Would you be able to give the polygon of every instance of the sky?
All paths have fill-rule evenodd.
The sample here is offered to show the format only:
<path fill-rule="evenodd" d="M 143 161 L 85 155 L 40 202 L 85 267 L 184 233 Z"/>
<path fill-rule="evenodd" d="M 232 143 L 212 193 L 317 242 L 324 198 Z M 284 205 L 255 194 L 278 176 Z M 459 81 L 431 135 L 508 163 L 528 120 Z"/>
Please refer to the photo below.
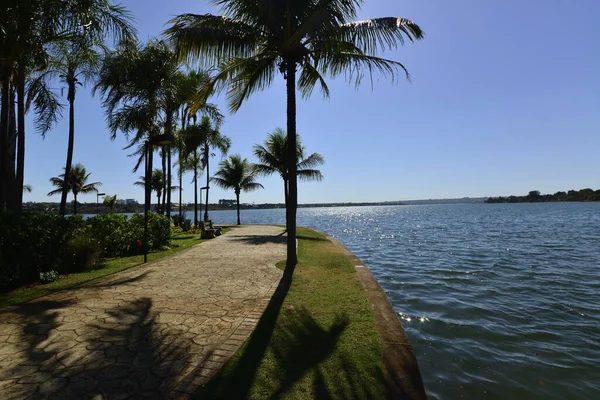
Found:
<path fill-rule="evenodd" d="M 299 203 L 348 202 L 369 202 L 420 199 L 523 195 L 534 189 L 548 194 L 561 190 L 588 188 L 600 189 L 600 45 L 600 3 L 596 0 L 514 0 L 492 1 L 470 0 L 365 0 L 358 19 L 397 15 L 417 22 L 426 33 L 425 39 L 379 55 L 401 62 L 410 70 L 411 82 L 401 79 L 391 82 L 375 74 L 372 87 L 367 78 L 358 89 L 341 77 L 328 80 L 331 96 L 325 100 L 317 89 L 309 100 L 298 99 L 297 126 L 307 153 L 320 152 L 327 162 L 320 168 L 325 178 L 322 182 L 299 182 Z M 143 189 L 132 185 L 143 171 L 132 172 L 135 161 L 124 148 L 126 141 L 121 133 L 111 142 L 99 98 L 88 87 L 79 90 L 76 101 L 74 162 L 81 162 L 91 174 L 90 180 L 102 182 L 101 192 L 143 201 Z M 252 145 L 263 142 L 268 132 L 278 127 L 285 128 L 285 81 L 278 76 L 271 87 L 252 96 L 236 114 L 228 114 L 224 98 L 211 99 L 227 115 L 220 131 L 232 139 L 231 154 L 238 153 L 252 161 Z M 65 111 L 63 120 L 43 138 L 36 132 L 31 115 L 27 120 L 25 183 L 33 186 L 32 193 L 25 194 L 24 201 L 60 201 L 60 196 L 47 197 L 52 188 L 48 179 L 63 172 L 66 156 L 69 113 Z M 135 18 L 135 25 L 142 41 L 161 34 L 170 18 L 181 13 L 220 13 L 207 0 L 122 0 Z M 265 189 L 240 195 L 242 203 L 283 203 L 283 186 L 279 177 L 259 178 Z M 235 198 L 233 192 L 210 187 L 210 202 Z M 184 178 L 183 202 L 194 200 L 190 174 Z M 95 194 L 78 196 L 80 202 L 96 202 Z M 219 155 L 210 161 L 212 172 L 220 159 Z"/>

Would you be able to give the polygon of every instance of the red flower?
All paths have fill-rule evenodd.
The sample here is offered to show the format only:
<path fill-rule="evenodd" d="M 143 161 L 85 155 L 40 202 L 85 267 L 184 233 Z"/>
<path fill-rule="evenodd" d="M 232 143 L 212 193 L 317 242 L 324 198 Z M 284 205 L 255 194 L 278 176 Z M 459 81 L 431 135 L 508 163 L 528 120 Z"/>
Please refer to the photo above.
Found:
<path fill-rule="evenodd" d="M 142 241 L 138 239 L 137 241 L 136 239 L 136 243 L 140 246 L 142 246 Z"/>

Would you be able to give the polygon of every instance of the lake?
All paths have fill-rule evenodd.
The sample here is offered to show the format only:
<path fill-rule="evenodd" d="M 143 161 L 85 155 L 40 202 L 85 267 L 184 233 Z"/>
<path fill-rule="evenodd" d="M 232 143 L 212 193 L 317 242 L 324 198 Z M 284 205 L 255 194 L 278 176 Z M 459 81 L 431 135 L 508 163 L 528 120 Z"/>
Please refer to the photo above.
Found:
<path fill-rule="evenodd" d="M 600 399 L 600 203 L 536 203 L 532 204 L 474 204 L 298 209 L 298 224 L 318 229 L 337 238 L 366 263 L 386 292 L 401 319 L 414 348 L 429 397 L 435 399 Z M 284 209 L 272 210 L 242 210 L 242 223 L 284 224 Z M 219 223 L 235 224 L 235 211 L 211 211 L 210 218 Z"/>

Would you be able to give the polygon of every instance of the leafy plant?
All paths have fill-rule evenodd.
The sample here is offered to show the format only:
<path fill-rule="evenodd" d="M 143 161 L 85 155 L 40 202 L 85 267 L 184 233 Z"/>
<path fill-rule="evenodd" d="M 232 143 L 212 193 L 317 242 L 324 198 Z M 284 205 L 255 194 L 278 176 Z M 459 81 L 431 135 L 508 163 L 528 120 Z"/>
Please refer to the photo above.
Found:
<path fill-rule="evenodd" d="M 91 237 L 90 233 L 84 233 L 77 236 L 67 243 L 60 268 L 61 272 L 65 273 L 86 271 L 91 269 L 95 266 L 100 254 L 100 247 L 97 241 Z"/>
<path fill-rule="evenodd" d="M 40 273 L 39 278 L 40 282 L 44 283 L 48 283 L 53 282 L 57 280 L 59 276 L 58 272 L 54 270 L 53 270 L 46 272 L 42 272 Z"/>

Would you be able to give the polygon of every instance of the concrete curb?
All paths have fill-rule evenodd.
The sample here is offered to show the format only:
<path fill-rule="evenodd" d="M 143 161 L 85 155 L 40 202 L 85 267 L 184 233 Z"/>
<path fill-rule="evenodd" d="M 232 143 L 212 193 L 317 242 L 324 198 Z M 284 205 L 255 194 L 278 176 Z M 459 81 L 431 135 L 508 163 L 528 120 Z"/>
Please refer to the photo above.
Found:
<path fill-rule="evenodd" d="M 380 337 L 383 343 L 384 375 L 386 385 L 387 399 L 423 399 L 427 398 L 416 358 L 404 329 L 389 299 L 366 265 L 340 242 L 329 235 L 324 235 L 344 253 L 353 264 L 362 284 L 365 288 L 372 306 L 372 310 L 375 318 Z"/>

